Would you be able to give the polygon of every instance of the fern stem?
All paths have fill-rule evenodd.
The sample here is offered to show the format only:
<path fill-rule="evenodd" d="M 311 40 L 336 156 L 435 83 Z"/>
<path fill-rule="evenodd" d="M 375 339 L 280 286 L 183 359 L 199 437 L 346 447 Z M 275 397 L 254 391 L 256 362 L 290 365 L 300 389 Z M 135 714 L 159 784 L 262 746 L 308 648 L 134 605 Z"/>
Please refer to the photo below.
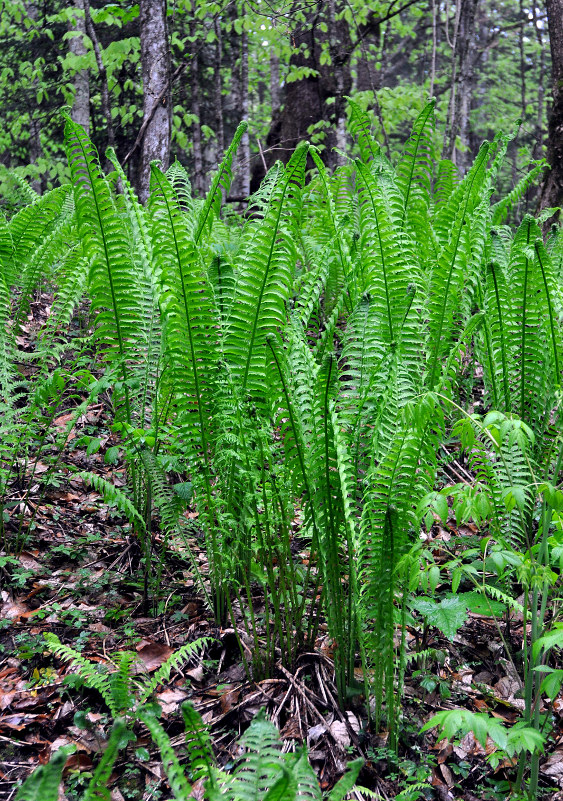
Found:
<path fill-rule="evenodd" d="M 496 265 L 492 262 L 489 266 L 493 280 L 495 294 L 496 308 L 499 326 L 501 341 L 501 352 L 505 408 L 508 413 L 511 407 L 510 400 L 510 396 L 508 382 L 508 369 L 506 359 L 506 349 L 504 331 L 504 322 L 502 305 L 500 301 L 498 282 L 498 278 L 496 272 Z"/>
<path fill-rule="evenodd" d="M 558 352 L 555 327 L 552 304 L 551 298 L 548 286 L 546 272 L 540 248 L 540 242 L 535 242 L 535 251 L 541 271 L 545 290 L 546 300 L 549 315 L 550 331 L 552 343 L 555 372 L 555 384 L 559 386 L 561 377 L 560 372 Z"/>

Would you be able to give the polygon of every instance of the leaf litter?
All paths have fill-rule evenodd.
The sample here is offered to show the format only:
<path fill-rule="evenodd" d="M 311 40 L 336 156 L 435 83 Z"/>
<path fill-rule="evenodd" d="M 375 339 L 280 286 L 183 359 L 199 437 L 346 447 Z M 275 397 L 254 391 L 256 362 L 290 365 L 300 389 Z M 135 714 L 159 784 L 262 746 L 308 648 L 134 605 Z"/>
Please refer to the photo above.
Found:
<path fill-rule="evenodd" d="M 185 742 L 179 706 L 189 697 L 210 729 L 219 764 L 228 765 L 237 754 L 237 738 L 264 705 L 289 751 L 306 742 L 321 787 L 328 790 L 345 770 L 347 761 L 360 755 L 366 760 L 359 782 L 384 798 L 394 798 L 408 774 L 430 764 L 427 798 L 476 800 L 468 786 L 460 786 L 457 776 L 483 774 L 501 779 L 503 771 L 514 767 L 509 760 L 492 770 L 485 760 L 497 749 L 490 737 L 483 748 L 471 731 L 454 744 L 417 732 L 435 711 L 460 707 L 492 714 L 507 723 L 516 723 L 523 704 L 519 680 L 508 661 L 498 659 L 499 636 L 489 616 L 471 611 L 446 637 L 433 630 L 423 644 L 444 654 L 431 683 L 420 682 L 414 659 L 405 676 L 403 718 L 412 734 L 411 743 L 403 743 L 394 772 L 385 760 L 386 732 L 371 735 L 361 692 L 351 698 L 348 711 L 339 709 L 334 679 L 333 646 L 321 629 L 315 652 L 300 654 L 291 672 L 278 662 L 275 677 L 255 682 L 245 674 L 235 633 L 244 644 L 245 630 L 217 629 L 199 596 L 182 543 L 168 542 L 173 569 L 167 576 L 168 601 L 155 617 L 146 615 L 142 607 L 141 592 L 134 580 L 140 557 L 139 547 L 118 515 L 67 468 L 65 480 L 53 485 L 41 502 L 34 502 L 35 486 L 23 491 L 14 485 L 10 501 L 32 519 L 26 549 L 17 554 L 17 565 L 1 560 L 0 574 L 0 799 L 12 800 L 20 782 L 39 764 L 45 764 L 58 748 L 72 743 L 76 748 L 64 768 L 67 776 L 90 772 L 107 741 L 110 721 L 98 695 L 74 689 L 71 668 L 50 655 L 42 634 L 50 631 L 94 662 L 111 667 L 111 655 L 120 650 L 135 650 L 138 670 L 153 674 L 178 647 L 201 636 L 212 636 L 213 643 L 196 663 L 174 672 L 154 696 L 162 708 L 162 719 L 177 749 Z M 121 488 L 125 483 L 123 463 L 107 464 L 103 453 L 120 445 L 110 428 L 109 407 L 97 401 L 81 416 L 67 440 L 66 465 L 92 471 Z M 149 798 L 156 780 L 167 794 L 160 760 L 142 727 L 136 726 L 136 742 L 124 751 L 115 771 L 115 779 L 127 761 L 136 767 L 138 801 Z M 554 700 L 553 709 L 559 724 L 540 770 L 545 779 L 563 789 L 563 696 Z M 473 524 L 457 527 L 451 519 L 446 526 L 438 522 L 424 538 L 440 564 L 443 545 L 479 533 Z M 47 315 L 51 297 L 45 292 L 32 307 L 34 320 L 22 329 L 20 348 L 32 352 L 30 337 Z M 513 615 L 509 637 L 514 648 L 522 647 L 522 616 Z M 184 515 L 194 527 L 194 550 L 203 564 L 205 556 L 197 547 L 197 512 L 188 507 Z M 99 451 L 89 454 L 86 445 L 76 446 L 86 432 L 100 441 Z M 457 481 L 471 478 L 464 467 L 454 460 L 447 467 Z M 53 427 L 62 432 L 74 416 L 71 409 L 53 419 Z M 417 632 L 407 626 L 405 634 L 411 651 L 420 645 Z M 29 478 L 47 473 L 48 465 L 38 460 Z M 126 799 L 116 782 L 110 789 L 112 801 Z M 203 798 L 203 785 L 196 782 L 192 797 Z M 358 683 L 365 677 L 357 670 Z M 295 535 L 302 521 L 296 520 Z"/>

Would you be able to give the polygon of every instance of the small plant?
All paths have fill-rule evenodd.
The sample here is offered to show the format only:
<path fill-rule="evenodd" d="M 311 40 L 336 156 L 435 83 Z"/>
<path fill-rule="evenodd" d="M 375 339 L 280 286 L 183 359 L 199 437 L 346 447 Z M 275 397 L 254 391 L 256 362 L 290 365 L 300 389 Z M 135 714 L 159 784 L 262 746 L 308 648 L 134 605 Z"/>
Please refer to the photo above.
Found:
<path fill-rule="evenodd" d="M 107 706 L 113 718 L 134 721 L 138 710 L 148 701 L 159 685 L 168 680 L 172 671 L 191 659 L 209 644 L 210 638 L 201 638 L 191 643 L 187 643 L 169 657 L 151 677 L 133 672 L 138 658 L 134 652 L 126 651 L 117 652 L 113 657 L 117 669 L 113 671 L 99 669 L 101 665 L 90 661 L 77 651 L 61 643 L 58 637 L 51 633 L 45 633 L 44 637 L 53 654 L 69 663 L 84 685 L 99 692 Z"/>
<path fill-rule="evenodd" d="M 138 709 L 138 718 L 148 729 L 161 755 L 164 769 L 174 800 L 187 801 L 191 798 L 191 782 L 203 779 L 205 796 L 208 801 L 320 801 L 323 797 L 316 776 L 309 763 L 305 746 L 297 753 L 283 754 L 277 729 L 266 717 L 263 709 L 257 714 L 238 744 L 242 752 L 231 773 L 219 769 L 216 765 L 207 730 L 192 704 L 185 703 L 182 708 L 186 732 L 187 770 L 181 765 L 168 736 L 159 721 L 153 706 Z M 58 789 L 67 757 L 74 751 L 74 745 L 58 750 L 48 764 L 38 767 L 16 794 L 16 801 L 57 801 Z M 130 739 L 123 722 L 119 720 L 115 723 L 105 751 L 85 791 L 83 801 L 109 798 L 107 784 L 119 750 L 125 746 Z M 327 801 L 342 801 L 353 788 L 363 763 L 361 758 L 349 763 L 347 772 L 325 797 Z"/>

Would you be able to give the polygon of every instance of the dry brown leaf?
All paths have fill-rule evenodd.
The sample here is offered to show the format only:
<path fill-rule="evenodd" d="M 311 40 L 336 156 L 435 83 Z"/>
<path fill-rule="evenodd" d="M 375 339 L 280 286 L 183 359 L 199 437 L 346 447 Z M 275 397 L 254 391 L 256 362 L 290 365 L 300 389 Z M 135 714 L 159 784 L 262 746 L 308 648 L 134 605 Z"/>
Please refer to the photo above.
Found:
<path fill-rule="evenodd" d="M 548 776 L 553 780 L 561 787 L 563 787 L 563 749 L 559 748 L 552 752 L 548 757 L 545 763 L 540 768 L 541 773 Z"/>
<path fill-rule="evenodd" d="M 189 670 L 185 671 L 185 675 L 189 676 L 193 681 L 200 683 L 203 681 L 204 675 L 204 670 L 203 665 L 200 664 L 194 668 Z"/>
<path fill-rule="evenodd" d="M 330 730 L 336 744 L 344 750 L 350 746 L 351 742 L 346 724 L 342 721 L 336 720 L 330 726 Z"/>
<path fill-rule="evenodd" d="M 230 711 L 233 706 L 238 702 L 240 695 L 240 690 L 231 690 L 231 691 L 224 693 L 220 697 L 220 705 L 222 714 L 225 714 Z"/>
<path fill-rule="evenodd" d="M 138 644 L 136 649 L 139 657 L 144 664 L 147 671 L 151 672 L 156 670 L 172 655 L 173 651 L 169 646 L 149 639 L 144 639 Z"/>
<path fill-rule="evenodd" d="M 187 693 L 179 689 L 171 688 L 172 689 L 167 689 L 160 693 L 156 696 L 164 714 L 167 715 L 172 714 L 177 708 L 181 701 L 185 700 L 187 696 Z"/>

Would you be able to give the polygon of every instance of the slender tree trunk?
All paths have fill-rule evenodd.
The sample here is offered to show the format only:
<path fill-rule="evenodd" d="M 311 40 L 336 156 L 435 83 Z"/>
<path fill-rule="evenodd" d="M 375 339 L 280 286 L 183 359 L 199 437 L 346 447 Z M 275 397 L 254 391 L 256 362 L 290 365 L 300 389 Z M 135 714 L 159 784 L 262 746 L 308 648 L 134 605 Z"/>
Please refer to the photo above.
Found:
<path fill-rule="evenodd" d="M 432 43 L 431 66 L 429 94 L 430 98 L 432 98 L 434 94 L 434 88 L 436 72 L 437 35 L 437 15 L 436 0 L 431 0 L 432 16 Z"/>
<path fill-rule="evenodd" d="M 145 203 L 149 195 L 150 173 L 150 162 L 157 159 L 164 170 L 168 167 L 170 155 L 171 129 L 171 103 L 170 66 L 166 14 L 166 0 L 140 0 L 139 10 L 141 53 L 141 66 L 143 86 L 143 119 L 149 119 L 142 141 L 137 185 L 140 201 Z"/>
<path fill-rule="evenodd" d="M 536 4 L 533 4 L 533 14 L 536 37 L 539 47 L 540 52 L 539 59 L 539 69 L 537 99 L 537 105 L 535 141 L 533 152 L 533 158 L 540 159 L 543 155 L 543 142 L 544 130 L 543 126 L 545 94 L 545 50 L 543 38 L 542 29 L 538 23 Z"/>
<path fill-rule="evenodd" d="M 220 18 L 216 17 L 214 21 L 215 39 L 214 87 L 215 91 L 216 123 L 217 149 L 218 149 L 217 158 L 218 163 L 222 160 L 225 146 L 224 137 L 223 103 L 222 94 L 222 40 Z"/>
<path fill-rule="evenodd" d="M 74 86 L 75 92 L 71 115 L 74 122 L 82 126 L 88 135 L 90 126 L 90 111 L 89 106 L 90 96 L 89 73 L 88 69 L 81 69 L 74 76 Z M 84 40 L 86 33 L 86 23 L 84 9 L 84 0 L 73 0 L 76 11 L 70 28 L 79 34 L 72 37 L 69 42 L 69 51 L 77 56 L 83 56 L 88 52 Z"/>
<path fill-rule="evenodd" d="M 245 23 L 243 25 L 241 40 L 240 54 L 241 62 L 240 76 L 241 98 L 241 114 L 243 119 L 248 120 L 249 114 L 249 64 L 248 41 L 248 34 Z M 241 195 L 246 198 L 250 193 L 250 143 L 248 131 L 246 131 L 241 142 L 241 162 L 240 166 L 241 176 Z"/>
<path fill-rule="evenodd" d="M 270 52 L 270 92 L 271 110 L 272 118 L 276 115 L 280 107 L 280 74 L 279 55 L 273 46 Z"/>
<path fill-rule="evenodd" d="M 457 81 L 457 64 L 458 60 L 457 45 L 461 11 L 464 0 L 460 0 L 456 4 L 453 33 L 452 37 L 450 40 L 449 29 L 449 2 L 446 3 L 446 38 L 451 48 L 452 53 L 451 60 L 451 69 L 450 94 L 446 124 L 444 132 L 442 158 L 454 158 L 455 143 L 454 126 L 456 103 Z"/>
<path fill-rule="evenodd" d="M 470 144 L 469 119 L 474 86 L 475 60 L 474 54 L 476 33 L 476 14 L 479 0 L 463 0 L 456 9 L 456 20 L 452 48 L 458 59 L 454 58 L 450 104 L 450 115 L 449 142 L 446 154 L 464 171 L 467 165 L 467 153 Z M 461 144 L 461 150 L 456 149 L 458 136 Z"/>
<path fill-rule="evenodd" d="M 29 141 L 29 160 L 31 164 L 37 164 L 39 159 L 43 154 L 41 139 L 41 123 L 39 115 L 40 109 L 39 105 L 33 105 L 30 109 L 29 114 L 30 118 Z M 38 13 L 38 9 L 35 2 L 26 3 L 26 14 L 33 23 L 37 23 Z M 42 194 L 42 177 L 38 176 L 31 181 L 32 188 L 39 194 Z M 32 58 L 35 59 L 38 54 L 36 44 L 37 40 L 34 37 L 32 47 Z M 38 81 L 35 77 L 32 82 L 34 94 L 38 91 Z"/>
<path fill-rule="evenodd" d="M 344 94 L 344 64 L 339 45 L 339 33 L 337 29 L 335 0 L 329 0 L 328 8 L 329 47 L 334 74 L 335 92 L 334 96 L 336 135 L 336 147 L 337 151 L 332 161 L 335 166 L 342 165 L 344 156 L 340 154 L 346 151 L 346 124 Z"/>
<path fill-rule="evenodd" d="M 115 146 L 115 141 L 110 98 L 106 68 L 103 61 L 101 49 L 98 37 L 91 17 L 89 0 L 83 0 L 84 5 L 85 23 L 86 30 L 92 42 L 97 66 L 101 84 L 101 95 L 102 113 L 106 121 L 107 133 L 107 146 Z"/>
<path fill-rule="evenodd" d="M 552 64 L 552 107 L 549 115 L 548 134 L 547 159 L 551 167 L 546 173 L 542 187 L 539 204 L 540 209 L 563 205 L 563 0 L 546 0 Z"/>
<path fill-rule="evenodd" d="M 520 68 L 521 109 L 521 114 L 522 122 L 525 123 L 526 115 L 526 87 L 525 64 L 524 30 L 523 23 L 519 29 L 519 46 Z M 527 16 L 526 12 L 524 11 L 523 0 L 519 0 L 519 12 L 522 23 Z"/>
<path fill-rule="evenodd" d="M 29 153 L 30 163 L 37 164 L 38 160 L 43 154 L 43 150 L 41 140 L 41 124 L 39 118 L 35 115 L 31 117 L 30 124 Z M 40 176 L 31 181 L 32 188 L 40 195 L 42 192 L 42 181 Z"/>
<path fill-rule="evenodd" d="M 204 190 L 203 159 L 202 150 L 201 123 L 200 84 L 199 61 L 199 55 L 196 53 L 193 58 L 191 65 L 191 112 L 197 118 L 192 127 L 193 178 L 193 185 L 196 193 L 202 194 Z M 192 25 L 192 36 L 194 36 L 195 29 L 195 25 Z"/>

